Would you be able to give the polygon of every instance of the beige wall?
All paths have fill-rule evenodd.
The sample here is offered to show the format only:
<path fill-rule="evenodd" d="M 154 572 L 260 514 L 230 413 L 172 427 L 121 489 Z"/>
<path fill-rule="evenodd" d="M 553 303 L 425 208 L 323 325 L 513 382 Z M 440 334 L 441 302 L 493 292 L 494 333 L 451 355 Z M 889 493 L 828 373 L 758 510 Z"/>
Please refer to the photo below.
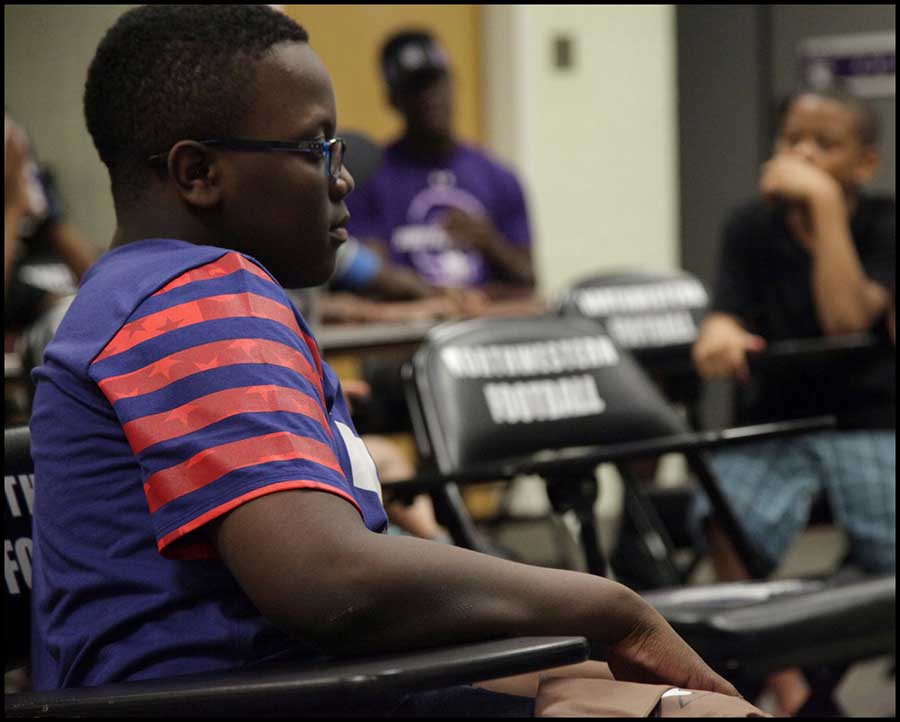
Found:
<path fill-rule="evenodd" d="M 379 53 L 383 43 L 394 32 L 412 28 L 430 31 L 443 42 L 454 69 L 455 96 L 454 121 L 460 136 L 471 142 L 482 142 L 481 23 L 481 5 L 285 5 L 281 8 L 309 31 L 311 45 L 323 60 L 332 76 L 338 104 L 339 126 L 367 132 L 383 143 L 401 132 L 401 118 L 389 106 L 379 66 Z"/>
<path fill-rule="evenodd" d="M 678 261 L 677 130 L 675 18 L 673 6 L 490 5 L 484 11 L 484 71 L 487 143 L 521 173 L 531 205 L 537 243 L 536 258 L 541 288 L 552 295 L 582 275 L 602 269 L 629 267 L 674 268 Z M 575 66 L 566 72 L 552 65 L 552 40 L 560 32 L 573 38 Z"/>
<path fill-rule="evenodd" d="M 4 9 L 5 57 L 5 106 L 12 115 L 23 124 L 32 136 L 40 157 L 56 171 L 68 217 L 91 241 L 105 249 L 116 227 L 107 173 L 94 148 L 83 119 L 82 98 L 88 65 L 104 33 L 130 5 L 6 5 Z"/>

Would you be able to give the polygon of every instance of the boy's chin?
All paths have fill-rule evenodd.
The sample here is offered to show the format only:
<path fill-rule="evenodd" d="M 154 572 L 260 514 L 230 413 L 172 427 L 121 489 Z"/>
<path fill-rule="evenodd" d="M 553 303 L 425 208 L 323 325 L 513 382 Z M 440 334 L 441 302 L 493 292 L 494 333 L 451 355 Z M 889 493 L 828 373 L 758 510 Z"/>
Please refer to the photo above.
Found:
<path fill-rule="evenodd" d="M 324 263 L 321 267 L 315 269 L 307 268 L 300 273 L 289 274 L 289 278 L 284 279 L 290 281 L 290 284 L 286 283 L 279 278 L 279 280 L 285 288 L 292 288 L 296 289 L 305 288 L 313 288 L 323 286 L 331 280 L 335 270 L 335 261 L 333 255 L 329 262 Z"/>

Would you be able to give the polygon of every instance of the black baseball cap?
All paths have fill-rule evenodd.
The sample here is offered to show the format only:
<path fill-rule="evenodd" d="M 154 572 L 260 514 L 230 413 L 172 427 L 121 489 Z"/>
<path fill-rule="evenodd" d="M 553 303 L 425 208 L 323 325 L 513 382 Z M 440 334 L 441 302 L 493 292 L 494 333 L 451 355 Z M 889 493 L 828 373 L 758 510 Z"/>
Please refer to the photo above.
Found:
<path fill-rule="evenodd" d="M 387 40 L 382 49 L 381 56 L 382 69 L 385 80 L 392 91 L 410 87 L 417 81 L 438 76 L 449 71 L 450 67 L 448 56 L 431 34 L 423 31 L 406 31 L 395 34 Z"/>

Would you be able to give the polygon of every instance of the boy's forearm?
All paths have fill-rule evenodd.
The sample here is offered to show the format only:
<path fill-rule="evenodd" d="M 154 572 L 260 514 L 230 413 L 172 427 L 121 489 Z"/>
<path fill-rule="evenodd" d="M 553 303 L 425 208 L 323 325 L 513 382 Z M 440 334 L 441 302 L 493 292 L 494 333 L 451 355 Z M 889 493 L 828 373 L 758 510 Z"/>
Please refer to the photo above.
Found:
<path fill-rule="evenodd" d="M 813 199 L 810 208 L 814 237 L 814 241 L 810 248 L 813 257 L 812 278 L 813 294 L 821 326 L 827 335 L 857 332 L 868 329 L 872 323 L 883 311 L 887 302 L 887 292 L 867 277 L 854 245 L 843 203 L 826 197 Z"/>
<path fill-rule="evenodd" d="M 347 577 L 356 581 L 347 588 L 353 600 L 348 614 L 333 620 L 334 631 L 324 643 L 334 651 L 390 651 L 518 635 L 577 635 L 589 637 L 598 651 L 628 635 L 650 607 L 631 591 L 611 580 L 586 574 L 525 565 L 450 546 L 412 538 L 370 535 L 371 545 L 357 559 Z"/>
<path fill-rule="evenodd" d="M 658 624 L 658 614 L 634 592 L 610 580 L 588 574 L 530 566 L 436 542 L 374 533 L 362 526 L 355 507 L 334 495 L 310 490 L 267 494 L 242 505 L 210 524 L 206 530 L 224 560 L 259 611 L 292 636 L 314 643 L 332 653 L 386 652 L 521 635 L 575 635 L 588 637 L 599 654 L 606 644 L 614 644 L 645 623 Z"/>

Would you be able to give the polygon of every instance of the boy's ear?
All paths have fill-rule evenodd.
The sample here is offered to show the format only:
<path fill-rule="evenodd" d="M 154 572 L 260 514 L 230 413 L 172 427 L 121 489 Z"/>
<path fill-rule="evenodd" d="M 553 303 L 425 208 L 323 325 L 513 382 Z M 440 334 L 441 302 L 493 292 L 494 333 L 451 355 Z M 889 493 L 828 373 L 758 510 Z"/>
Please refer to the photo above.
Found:
<path fill-rule="evenodd" d="M 862 148 L 859 161 L 856 167 L 855 173 L 857 184 L 862 185 L 868 183 L 874 176 L 880 164 L 880 154 L 875 146 L 868 145 Z"/>
<path fill-rule="evenodd" d="M 181 197 L 188 203 L 199 208 L 212 208 L 221 201 L 221 175 L 213 153 L 209 148 L 195 141 L 180 141 L 171 148 L 168 158 L 169 173 Z"/>

